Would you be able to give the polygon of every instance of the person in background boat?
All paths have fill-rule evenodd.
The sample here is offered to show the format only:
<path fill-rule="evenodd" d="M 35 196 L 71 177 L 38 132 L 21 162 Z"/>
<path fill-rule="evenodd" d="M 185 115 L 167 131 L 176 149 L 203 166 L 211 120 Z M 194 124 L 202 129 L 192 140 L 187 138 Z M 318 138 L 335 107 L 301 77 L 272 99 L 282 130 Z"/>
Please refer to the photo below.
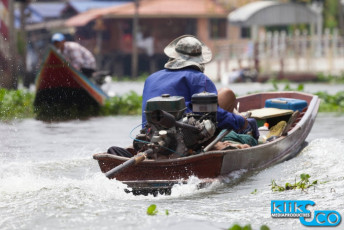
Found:
<path fill-rule="evenodd" d="M 147 100 L 165 94 L 169 94 L 172 96 L 184 96 L 187 108 L 186 113 L 191 112 L 191 98 L 193 94 L 199 93 L 205 91 L 218 94 L 218 105 L 217 115 L 218 127 L 221 129 L 229 129 L 233 130 L 237 133 L 242 133 L 246 130 L 251 130 L 253 134 L 254 138 L 258 139 L 258 131 L 253 121 L 249 122 L 246 118 L 240 115 L 233 113 L 236 100 L 235 95 L 232 90 L 225 88 L 218 91 L 213 83 L 204 73 L 205 64 L 211 61 L 212 57 L 212 52 L 207 46 L 194 36 L 190 35 L 184 35 L 175 39 L 164 49 L 164 53 L 170 58 L 165 65 L 165 69 L 155 72 L 146 79 L 143 91 L 142 114 L 142 119 L 143 127 L 146 122 L 146 118 L 144 112 Z M 237 147 L 242 148 L 250 147 L 245 143 L 239 143 Z"/>
<path fill-rule="evenodd" d="M 56 49 L 60 52 L 65 59 L 76 69 L 81 72 L 86 76 L 89 78 L 91 78 L 96 69 L 96 62 L 95 58 L 91 52 L 83 46 L 78 43 L 70 41 L 66 41 L 65 36 L 60 33 L 56 33 L 52 36 L 51 40 Z"/>

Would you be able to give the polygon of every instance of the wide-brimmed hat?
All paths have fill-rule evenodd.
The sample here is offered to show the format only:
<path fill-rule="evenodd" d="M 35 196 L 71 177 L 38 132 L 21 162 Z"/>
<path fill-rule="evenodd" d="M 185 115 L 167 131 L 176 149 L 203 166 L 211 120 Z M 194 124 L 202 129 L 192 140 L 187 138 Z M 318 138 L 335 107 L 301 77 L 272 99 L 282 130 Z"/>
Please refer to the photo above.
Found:
<path fill-rule="evenodd" d="M 171 59 L 165 64 L 165 68 L 172 69 L 180 69 L 189 66 L 197 66 L 202 69 L 203 64 L 210 62 L 212 58 L 212 53 L 210 49 L 203 43 L 195 37 L 191 35 L 183 35 L 173 40 L 170 44 L 165 47 L 164 52 Z"/>

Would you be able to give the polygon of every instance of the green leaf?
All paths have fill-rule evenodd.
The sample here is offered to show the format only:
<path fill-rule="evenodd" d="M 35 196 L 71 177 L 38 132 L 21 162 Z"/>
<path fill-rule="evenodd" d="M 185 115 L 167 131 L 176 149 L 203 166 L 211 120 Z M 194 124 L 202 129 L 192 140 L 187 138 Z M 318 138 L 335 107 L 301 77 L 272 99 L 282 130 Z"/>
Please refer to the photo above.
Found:
<path fill-rule="evenodd" d="M 298 91 L 303 91 L 304 89 L 304 85 L 303 84 L 299 84 L 297 90 Z"/>
<path fill-rule="evenodd" d="M 300 177 L 302 181 L 308 182 L 308 180 L 310 177 L 310 175 L 308 174 L 301 174 Z"/>
<path fill-rule="evenodd" d="M 268 226 L 264 225 L 263 224 L 260 228 L 260 230 L 270 230 L 270 228 Z"/>
<path fill-rule="evenodd" d="M 297 189 L 301 189 L 304 190 L 316 185 L 317 183 L 318 185 L 318 181 L 316 180 L 311 183 L 310 182 L 309 180 L 310 176 L 309 174 L 304 174 L 304 173 L 300 175 L 301 180 L 297 182 L 295 178 L 295 183 L 293 184 L 286 182 L 284 187 L 282 186 L 276 185 L 278 184 L 274 181 L 276 180 L 271 180 L 271 190 L 275 192 L 275 191 L 279 191 L 279 192 L 287 190 Z"/>
<path fill-rule="evenodd" d="M 287 182 L 285 185 L 285 189 L 288 190 L 294 189 L 294 186 L 291 184 Z"/>
<path fill-rule="evenodd" d="M 234 225 L 227 230 L 242 230 L 243 229 L 240 225 L 236 224 Z"/>
<path fill-rule="evenodd" d="M 275 91 L 278 91 L 278 86 L 276 82 L 273 82 L 273 86 Z"/>
<path fill-rule="evenodd" d="M 166 208 L 165 213 L 167 215 L 169 215 L 169 212 Z"/>
<path fill-rule="evenodd" d="M 247 225 L 243 227 L 243 230 L 252 230 L 251 225 Z"/>
<path fill-rule="evenodd" d="M 150 215 L 155 215 L 159 212 L 156 210 L 156 206 L 157 205 L 154 204 L 150 205 L 147 209 L 147 214 Z"/>

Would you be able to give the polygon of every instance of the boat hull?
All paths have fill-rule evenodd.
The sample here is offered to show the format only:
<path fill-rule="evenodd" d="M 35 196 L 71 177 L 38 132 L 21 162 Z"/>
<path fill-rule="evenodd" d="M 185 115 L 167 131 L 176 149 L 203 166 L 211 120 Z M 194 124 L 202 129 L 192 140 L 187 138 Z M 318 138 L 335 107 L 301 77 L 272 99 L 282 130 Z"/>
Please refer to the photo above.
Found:
<path fill-rule="evenodd" d="M 98 110 L 104 103 L 108 96 L 96 85 L 80 72 L 70 65 L 66 61 L 52 46 L 48 51 L 36 79 L 36 94 L 34 104 L 39 117 L 65 116 L 72 113 L 76 112 L 76 115 L 82 115 L 82 113 L 91 113 Z M 70 109 L 75 111 L 71 113 Z"/>
<path fill-rule="evenodd" d="M 246 170 L 257 170 L 265 168 L 291 158 L 295 156 L 303 148 L 306 138 L 311 130 L 315 120 L 320 102 L 317 96 L 295 92 L 265 93 L 246 96 L 238 99 L 243 107 L 244 111 L 264 107 L 265 100 L 269 98 L 282 97 L 296 98 L 306 100 L 308 104 L 307 110 L 301 113 L 285 136 L 281 136 L 273 141 L 263 144 L 245 149 L 235 149 L 220 151 L 211 151 L 191 156 L 165 160 L 146 160 L 134 166 L 123 170 L 110 179 L 122 181 L 130 186 L 135 191 L 140 191 L 140 188 L 145 191 L 157 191 L 160 185 L 164 191 L 180 181 L 185 182 L 191 176 L 195 176 L 207 182 L 211 179 L 219 178 L 225 176 L 234 171 L 245 169 Z M 102 153 L 93 156 L 98 162 L 102 172 L 105 173 L 129 159 L 128 158 Z"/>
<path fill-rule="evenodd" d="M 192 176 L 196 176 L 199 178 L 215 178 L 221 174 L 221 167 L 224 155 L 220 153 L 215 153 L 211 154 L 203 153 L 197 155 L 175 159 L 167 160 L 146 160 L 143 162 L 132 167 L 129 167 L 112 177 L 109 178 L 121 181 L 125 181 L 162 180 L 168 181 L 169 180 L 185 180 Z M 113 168 L 125 162 L 128 158 L 116 156 L 110 154 L 104 153 L 102 154 L 96 154 L 92 157 L 97 160 L 103 173 L 107 172 Z"/>

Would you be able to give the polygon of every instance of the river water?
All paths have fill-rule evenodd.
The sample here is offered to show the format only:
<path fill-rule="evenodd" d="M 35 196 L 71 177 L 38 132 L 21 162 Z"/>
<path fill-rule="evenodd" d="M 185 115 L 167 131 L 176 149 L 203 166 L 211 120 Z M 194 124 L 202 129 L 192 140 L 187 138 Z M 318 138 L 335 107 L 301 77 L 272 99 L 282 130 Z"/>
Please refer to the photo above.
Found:
<path fill-rule="evenodd" d="M 239 96 L 260 91 L 268 91 L 275 90 L 273 84 L 269 83 L 237 83 L 229 85 L 224 85 L 220 83 L 216 83 L 217 90 L 224 87 L 229 87 Z M 130 84 L 127 82 L 117 82 L 116 84 L 112 83 L 103 85 L 103 89 L 111 95 L 122 95 L 126 93 L 131 90 L 139 94 L 142 94 L 144 84 L 141 82 L 130 82 Z M 335 84 L 313 83 L 307 83 L 303 84 L 305 92 L 311 93 L 315 93 L 319 91 L 323 91 L 333 95 L 339 91 L 343 91 L 343 84 Z M 279 83 L 275 85 L 277 86 L 278 90 L 283 90 L 288 84 L 291 89 L 297 89 L 300 83 Z"/>
<path fill-rule="evenodd" d="M 92 159 L 92 154 L 106 151 L 111 145 L 126 146 L 131 143 L 129 135 L 131 130 L 140 124 L 140 116 L 102 117 L 64 122 L 48 123 L 32 119 L 16 120 L 0 123 L 0 132 L 2 137 L 0 143 L 0 229 L 182 229 L 226 229 L 237 223 L 241 225 L 250 224 L 255 230 L 264 224 L 273 229 L 311 229 L 302 225 L 298 218 L 271 218 L 271 200 L 311 200 L 315 202 L 314 210 L 337 210 L 344 219 L 344 171 L 343 167 L 344 155 L 344 116 L 319 113 L 308 139 L 308 146 L 295 158 L 261 171 L 250 173 L 240 171 L 230 174 L 226 183 L 215 183 L 204 189 L 196 190 L 198 179 L 193 177 L 189 184 L 174 186 L 171 196 L 135 196 L 124 192 L 125 185 L 115 180 L 109 180 L 101 173 L 96 161 Z M 317 180 L 321 183 L 305 192 L 298 190 L 282 192 L 272 192 L 270 184 L 273 178 L 280 186 L 299 178 L 300 173 L 309 173 L 311 181 Z M 147 216 L 146 211 L 151 204 L 156 204 L 159 213 L 155 216 Z M 336 228 L 343 229 L 343 223 Z"/>

